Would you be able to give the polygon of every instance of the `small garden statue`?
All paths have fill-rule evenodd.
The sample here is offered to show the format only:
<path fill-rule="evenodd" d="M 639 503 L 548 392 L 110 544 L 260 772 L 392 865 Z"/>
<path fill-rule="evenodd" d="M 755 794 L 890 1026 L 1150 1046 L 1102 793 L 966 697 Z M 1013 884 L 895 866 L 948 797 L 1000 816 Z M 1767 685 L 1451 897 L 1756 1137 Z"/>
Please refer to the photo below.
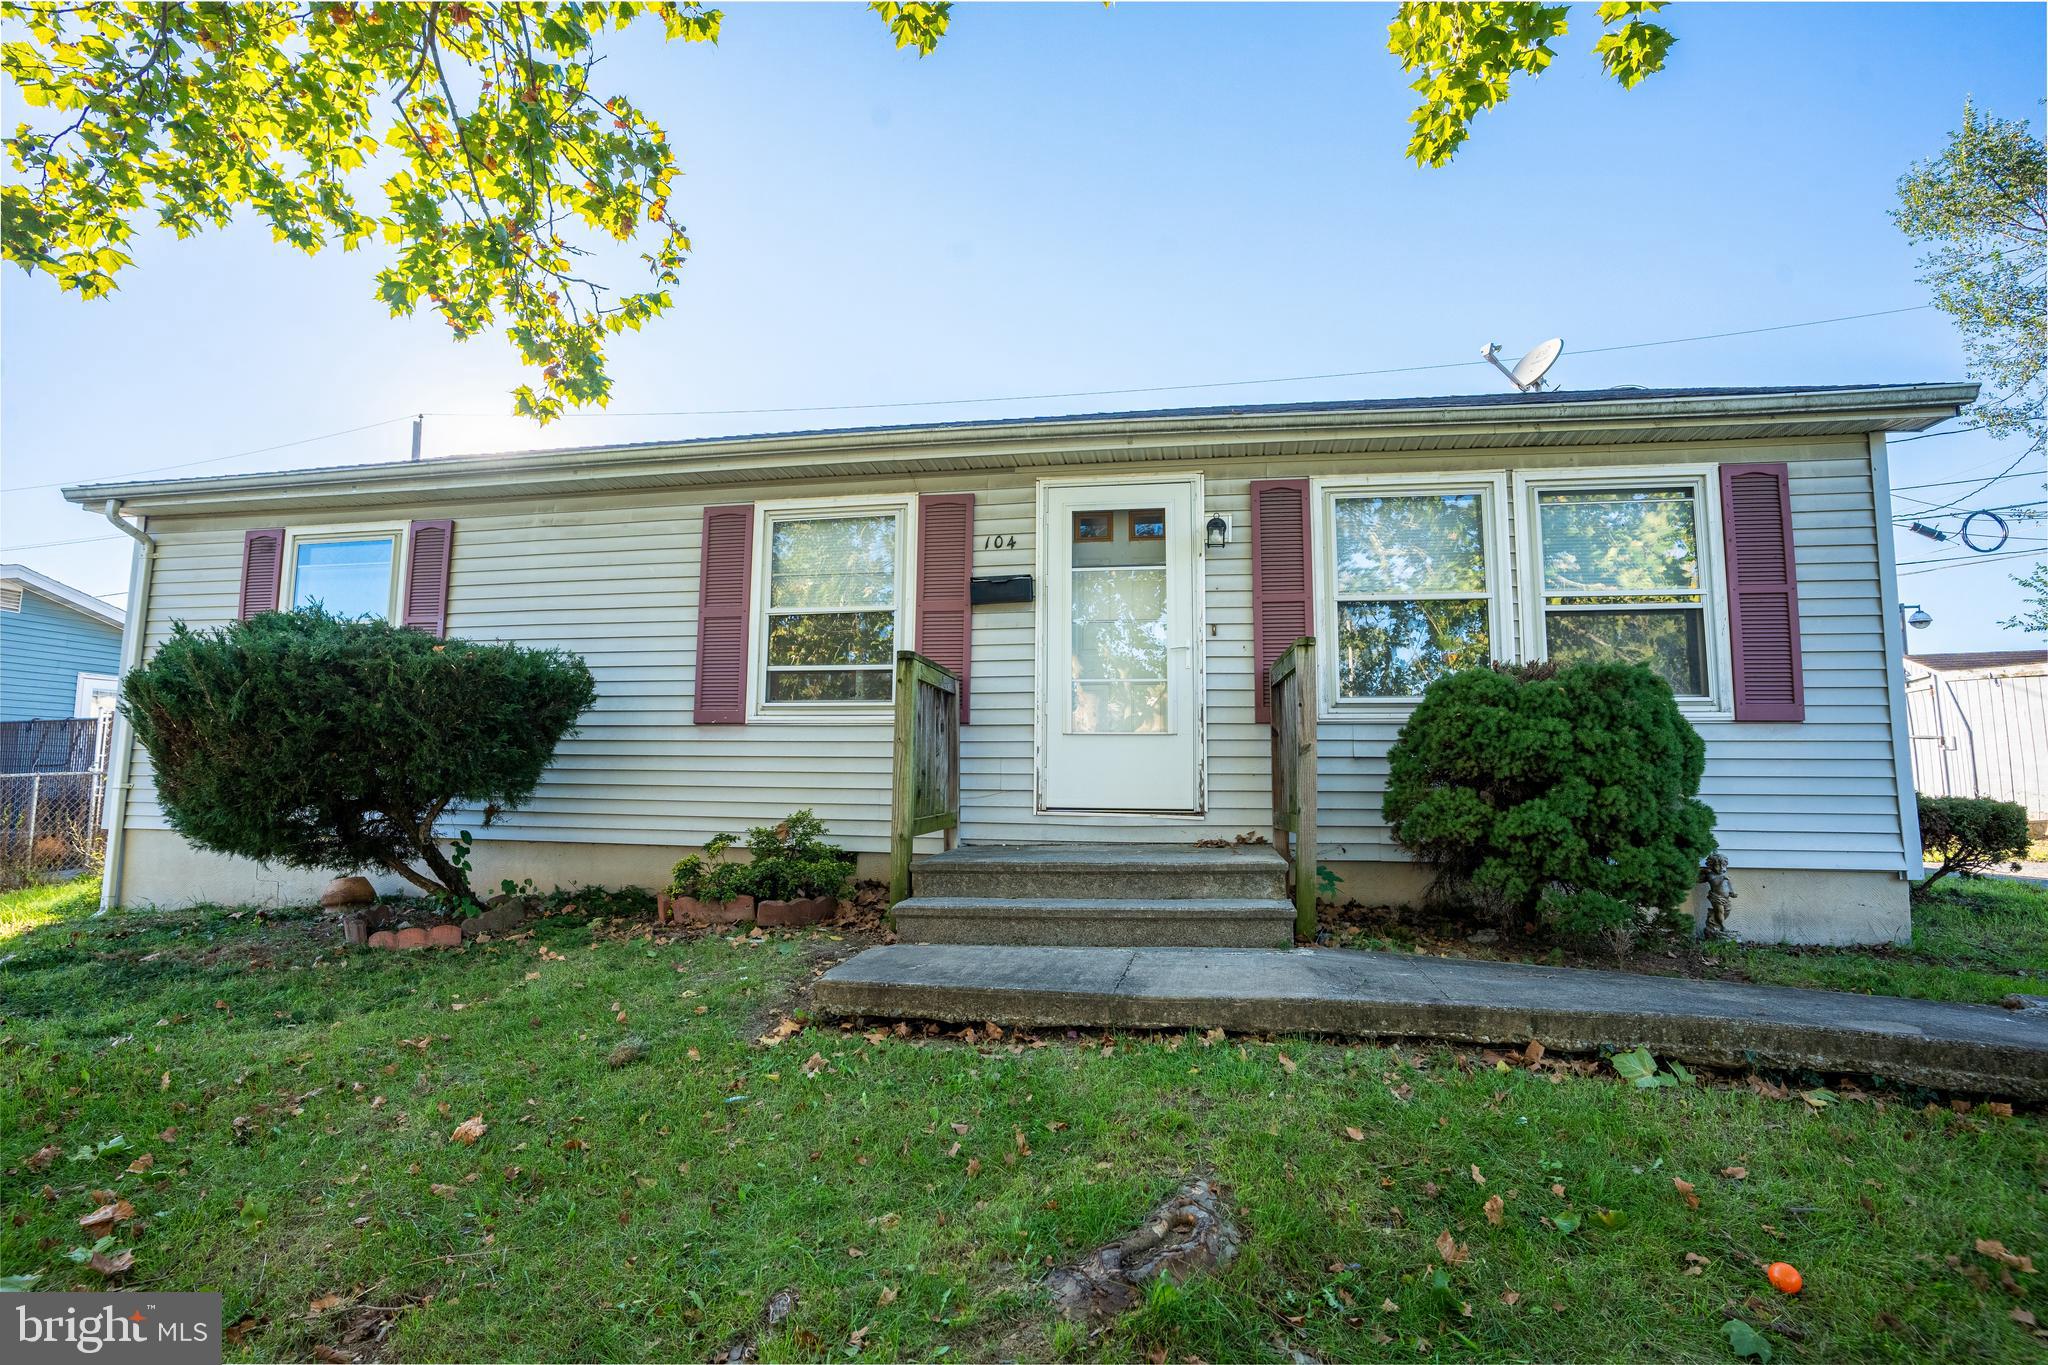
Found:
<path fill-rule="evenodd" d="M 1699 879 L 1707 888 L 1707 911 L 1699 936 L 1710 940 L 1730 938 L 1725 922 L 1732 900 L 1737 897 L 1728 874 L 1728 861 L 1724 854 L 1716 850 L 1704 859 Z"/>

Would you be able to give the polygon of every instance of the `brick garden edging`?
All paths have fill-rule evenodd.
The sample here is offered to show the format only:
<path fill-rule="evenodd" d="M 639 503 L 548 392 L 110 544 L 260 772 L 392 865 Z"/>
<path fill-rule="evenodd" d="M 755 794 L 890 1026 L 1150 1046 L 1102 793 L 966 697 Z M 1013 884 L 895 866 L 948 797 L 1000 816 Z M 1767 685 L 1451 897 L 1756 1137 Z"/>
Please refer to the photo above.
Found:
<path fill-rule="evenodd" d="M 757 900 L 750 896 L 739 896 L 727 901 L 710 901 L 663 892 L 657 895 L 657 922 L 681 925 L 734 925 L 751 921 L 762 927 L 788 927 L 818 924 L 834 917 L 840 904 L 835 897 L 818 897 L 800 900 Z"/>
<path fill-rule="evenodd" d="M 494 898 L 483 912 L 459 922 L 434 923 L 424 927 L 409 925 L 402 927 L 399 922 L 417 913 L 414 907 L 388 904 L 371 905 L 342 914 L 345 942 L 378 949 L 459 948 L 464 940 L 484 934 L 502 934 L 518 927 L 537 909 L 536 903 L 524 896 L 503 896 Z"/>

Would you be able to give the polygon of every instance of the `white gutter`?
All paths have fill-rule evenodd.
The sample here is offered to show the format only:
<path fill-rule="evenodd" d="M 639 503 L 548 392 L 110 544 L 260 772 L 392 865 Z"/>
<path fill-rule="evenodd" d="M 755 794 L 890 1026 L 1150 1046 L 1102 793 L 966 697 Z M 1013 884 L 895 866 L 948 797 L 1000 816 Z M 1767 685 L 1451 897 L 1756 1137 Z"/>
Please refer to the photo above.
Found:
<path fill-rule="evenodd" d="M 133 737 L 124 717 L 116 710 L 108 778 L 107 841 L 100 908 L 103 912 L 120 904 L 127 812 L 132 770 Z M 140 663 L 146 631 L 155 539 L 146 532 L 147 518 L 140 527 L 123 518 L 119 499 L 107 499 L 103 510 L 108 521 L 136 541 L 132 556 L 120 671 L 123 678 Z"/>

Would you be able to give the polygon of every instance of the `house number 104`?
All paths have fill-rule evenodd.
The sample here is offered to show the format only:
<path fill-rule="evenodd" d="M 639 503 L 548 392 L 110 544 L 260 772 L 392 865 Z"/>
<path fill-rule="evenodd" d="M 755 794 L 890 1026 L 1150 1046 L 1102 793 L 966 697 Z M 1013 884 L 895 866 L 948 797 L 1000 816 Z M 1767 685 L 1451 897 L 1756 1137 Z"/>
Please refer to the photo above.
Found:
<path fill-rule="evenodd" d="M 983 549 L 1010 549 L 1015 547 L 1017 541 L 1015 535 L 991 535 L 984 538 Z"/>

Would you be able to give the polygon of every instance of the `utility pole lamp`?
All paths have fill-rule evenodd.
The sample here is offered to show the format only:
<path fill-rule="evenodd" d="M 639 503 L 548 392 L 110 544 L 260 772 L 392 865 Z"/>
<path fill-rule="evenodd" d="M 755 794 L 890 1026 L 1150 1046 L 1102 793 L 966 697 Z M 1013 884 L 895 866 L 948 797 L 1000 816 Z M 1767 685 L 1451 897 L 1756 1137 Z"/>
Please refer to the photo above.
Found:
<path fill-rule="evenodd" d="M 1932 624 L 1934 618 L 1919 604 L 1908 604 L 1901 602 L 1899 608 L 1901 623 L 1901 641 L 1902 655 L 1906 650 L 1906 627 L 1923 630 Z"/>

